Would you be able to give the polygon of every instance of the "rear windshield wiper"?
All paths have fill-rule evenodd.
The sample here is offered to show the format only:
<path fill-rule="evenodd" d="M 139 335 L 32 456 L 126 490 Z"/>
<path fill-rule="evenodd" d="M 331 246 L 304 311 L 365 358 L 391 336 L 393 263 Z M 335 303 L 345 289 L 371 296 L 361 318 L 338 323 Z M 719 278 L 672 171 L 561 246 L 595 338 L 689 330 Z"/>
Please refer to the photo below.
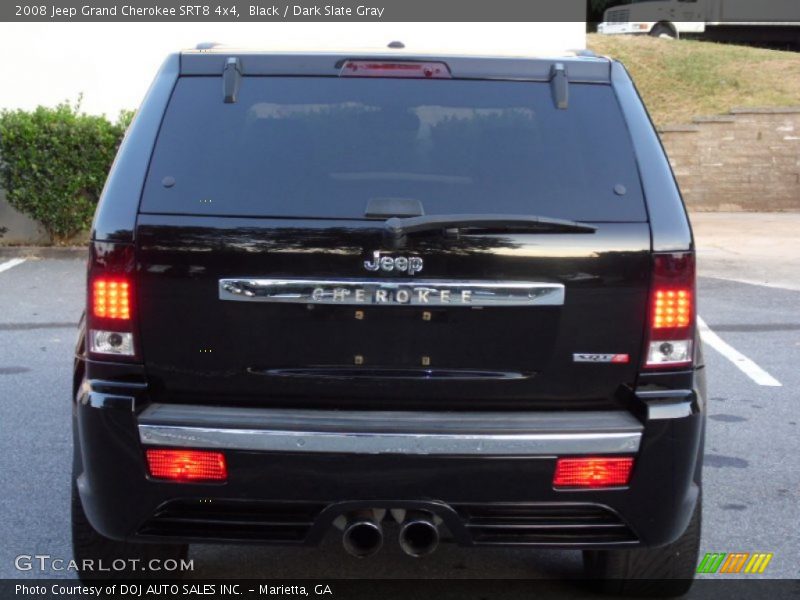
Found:
<path fill-rule="evenodd" d="M 441 230 L 448 233 L 474 232 L 491 233 L 529 233 L 533 232 L 552 233 L 595 233 L 596 227 L 575 221 L 526 215 L 457 214 L 450 215 L 435 215 L 404 218 L 391 217 L 385 223 L 385 230 L 388 236 L 398 243 L 410 234 Z"/>

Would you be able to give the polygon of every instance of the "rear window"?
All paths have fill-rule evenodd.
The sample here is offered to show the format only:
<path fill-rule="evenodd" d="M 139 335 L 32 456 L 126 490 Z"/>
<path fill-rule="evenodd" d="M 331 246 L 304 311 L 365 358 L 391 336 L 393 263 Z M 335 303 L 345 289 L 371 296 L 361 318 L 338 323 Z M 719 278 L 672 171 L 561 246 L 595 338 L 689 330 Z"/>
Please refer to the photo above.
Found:
<path fill-rule="evenodd" d="M 177 83 L 158 137 L 141 206 L 143 212 L 175 214 L 337 218 L 363 218 L 370 199 L 399 198 L 420 200 L 427 214 L 479 213 L 524 214 L 589 221 L 646 221 L 646 215 L 632 145 L 612 88 L 607 85 L 571 84 L 568 110 L 556 110 L 548 83 L 500 81 L 371 79 L 304 77 L 245 77 L 236 104 L 224 104 L 220 77 L 181 77 Z"/>

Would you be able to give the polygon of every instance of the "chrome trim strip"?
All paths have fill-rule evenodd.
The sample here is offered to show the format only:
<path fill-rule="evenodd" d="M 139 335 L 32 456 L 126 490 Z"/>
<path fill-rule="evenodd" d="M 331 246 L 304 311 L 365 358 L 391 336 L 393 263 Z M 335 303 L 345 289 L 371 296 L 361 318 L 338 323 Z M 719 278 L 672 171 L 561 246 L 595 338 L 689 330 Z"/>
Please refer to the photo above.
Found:
<path fill-rule="evenodd" d="M 437 455 L 528 456 L 553 456 L 587 454 L 625 454 L 638 452 L 642 432 L 570 433 L 491 434 L 440 434 L 286 431 L 246 429 L 230 429 L 149 424 L 139 424 L 140 439 L 143 445 L 271 452 Z"/>
<path fill-rule="evenodd" d="M 564 304 L 565 290 L 562 284 L 537 282 L 467 281 L 391 279 L 266 279 L 227 278 L 219 280 L 219 299 L 231 301 L 341 305 L 358 305 L 483 307 L 496 306 L 559 306 Z"/>
<path fill-rule="evenodd" d="M 449 412 L 435 411 L 403 411 L 284 408 L 266 408 L 152 403 L 138 415 L 138 423 L 145 425 L 193 427 L 198 428 L 321 432 L 398 433 L 402 434 L 493 435 L 547 433 L 569 433 L 642 432 L 642 423 L 628 411 L 504 411 L 500 412 L 478 411 Z"/>

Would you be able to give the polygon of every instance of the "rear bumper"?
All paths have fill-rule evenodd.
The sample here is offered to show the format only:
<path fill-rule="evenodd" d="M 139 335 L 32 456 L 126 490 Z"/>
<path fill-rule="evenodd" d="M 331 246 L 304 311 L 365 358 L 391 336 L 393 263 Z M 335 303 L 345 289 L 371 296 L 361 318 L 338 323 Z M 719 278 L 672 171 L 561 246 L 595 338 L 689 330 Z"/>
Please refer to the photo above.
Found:
<path fill-rule="evenodd" d="M 677 538 L 685 528 L 697 499 L 704 420 L 699 392 L 642 392 L 637 418 L 630 412 L 496 413 L 382 413 L 268 410 L 152 405 L 137 413 L 136 407 L 146 405 L 146 388 L 112 387 L 98 381 L 84 386 L 77 398 L 78 488 L 88 517 L 98 531 L 114 539 L 317 544 L 338 515 L 359 508 L 420 508 L 439 515 L 456 542 L 465 545 L 523 545 L 584 548 L 605 548 L 665 544 Z M 223 449 L 227 458 L 229 477 L 226 484 L 177 484 L 147 479 L 144 446 Z M 554 490 L 551 483 L 558 455 L 635 455 L 635 469 L 629 487 L 600 490 Z"/>

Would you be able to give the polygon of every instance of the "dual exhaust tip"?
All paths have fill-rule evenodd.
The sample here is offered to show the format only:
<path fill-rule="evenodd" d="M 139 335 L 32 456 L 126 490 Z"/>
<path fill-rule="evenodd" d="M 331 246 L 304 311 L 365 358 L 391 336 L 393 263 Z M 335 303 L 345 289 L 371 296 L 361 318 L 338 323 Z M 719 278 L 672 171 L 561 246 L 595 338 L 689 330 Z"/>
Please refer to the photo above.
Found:
<path fill-rule="evenodd" d="M 439 531 L 432 515 L 418 511 L 408 511 L 400 524 L 399 542 L 403 551 L 410 556 L 419 557 L 431 554 L 439 545 Z M 383 545 L 384 536 L 381 524 L 374 517 L 371 510 L 349 516 L 343 531 L 343 544 L 346 551 L 350 554 L 357 557 L 366 557 L 377 553 Z"/>

